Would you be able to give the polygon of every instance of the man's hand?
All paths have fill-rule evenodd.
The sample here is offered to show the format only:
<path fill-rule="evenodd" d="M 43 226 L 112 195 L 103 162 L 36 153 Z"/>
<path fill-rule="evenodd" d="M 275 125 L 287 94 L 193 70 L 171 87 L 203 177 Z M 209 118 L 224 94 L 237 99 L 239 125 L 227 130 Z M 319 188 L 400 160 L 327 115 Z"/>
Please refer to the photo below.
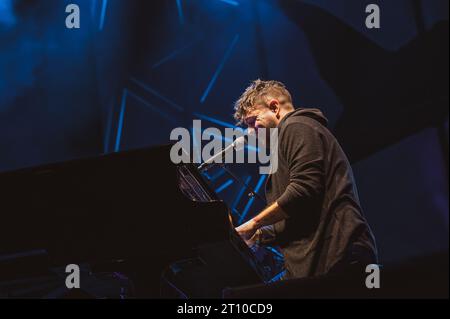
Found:
<path fill-rule="evenodd" d="M 289 217 L 280 207 L 276 201 L 274 203 L 262 211 L 262 212 L 245 223 L 236 228 L 235 229 L 241 237 L 247 244 L 247 245 L 251 246 L 257 241 L 261 240 L 262 235 L 262 231 L 256 231 L 262 227 L 274 224 L 279 221 L 285 219 Z"/>
<path fill-rule="evenodd" d="M 255 234 L 257 230 L 256 223 L 252 220 L 254 219 L 251 219 L 245 223 L 241 225 L 235 229 L 244 241 L 250 241 Z"/>
<path fill-rule="evenodd" d="M 248 240 L 244 240 L 248 247 L 253 247 L 253 246 L 258 244 L 261 242 L 262 234 L 261 229 L 257 229 L 253 236 L 249 239 Z"/>

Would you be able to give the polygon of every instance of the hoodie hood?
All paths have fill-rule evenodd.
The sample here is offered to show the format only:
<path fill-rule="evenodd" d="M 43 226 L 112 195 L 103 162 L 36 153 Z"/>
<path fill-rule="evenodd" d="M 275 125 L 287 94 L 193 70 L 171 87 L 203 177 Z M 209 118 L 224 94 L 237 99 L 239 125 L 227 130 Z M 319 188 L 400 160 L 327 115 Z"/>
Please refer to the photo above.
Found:
<path fill-rule="evenodd" d="M 280 123 L 283 122 L 289 118 L 299 116 L 304 116 L 309 117 L 317 121 L 324 126 L 327 127 L 328 123 L 327 119 L 319 109 L 311 108 L 297 108 L 296 110 L 288 114 L 284 117 Z"/>

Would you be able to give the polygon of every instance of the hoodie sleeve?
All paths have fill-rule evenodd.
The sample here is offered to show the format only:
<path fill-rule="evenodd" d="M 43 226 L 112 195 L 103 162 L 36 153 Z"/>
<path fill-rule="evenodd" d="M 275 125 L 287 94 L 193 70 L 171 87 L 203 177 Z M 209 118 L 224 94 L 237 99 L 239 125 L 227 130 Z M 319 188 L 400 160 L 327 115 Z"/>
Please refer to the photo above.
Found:
<path fill-rule="evenodd" d="M 286 161 L 288 165 L 289 175 L 289 182 L 283 194 L 278 198 L 277 203 L 290 217 L 306 214 L 314 210 L 321 201 L 324 189 L 324 159 L 325 155 L 324 146 L 324 142 L 318 129 L 306 123 L 294 122 L 286 125 L 280 136 L 279 142 L 280 154 Z"/>
<path fill-rule="evenodd" d="M 261 243 L 264 244 L 270 244 L 274 242 L 275 242 L 276 236 L 274 225 L 267 225 L 269 226 L 264 226 L 258 229 L 262 230 L 261 231 Z"/>

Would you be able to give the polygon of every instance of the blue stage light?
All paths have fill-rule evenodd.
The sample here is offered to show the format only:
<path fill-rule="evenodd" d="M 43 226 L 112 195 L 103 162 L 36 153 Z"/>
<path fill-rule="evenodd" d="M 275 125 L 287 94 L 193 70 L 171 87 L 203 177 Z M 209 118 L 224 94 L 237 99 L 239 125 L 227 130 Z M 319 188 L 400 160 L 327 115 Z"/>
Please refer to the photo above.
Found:
<path fill-rule="evenodd" d="M 134 78 L 131 78 L 130 80 L 141 87 L 142 88 L 152 94 L 156 96 L 168 104 L 172 107 L 181 112 L 184 110 L 183 107 L 182 107 L 178 105 L 174 102 L 164 96 L 152 88 L 148 85 Z"/>
<path fill-rule="evenodd" d="M 102 0 L 102 6 L 100 19 L 99 28 L 100 31 L 103 30 L 104 26 L 105 19 L 107 6 L 108 2 L 108 0 Z"/>
<path fill-rule="evenodd" d="M 209 83 L 200 100 L 201 103 L 204 103 L 211 90 L 215 83 L 225 64 L 231 54 L 232 51 L 239 39 L 239 34 L 237 34 L 233 39 L 230 45 L 224 55 L 221 61 L 212 78 Z"/>
<path fill-rule="evenodd" d="M 239 2 L 232 0 L 219 0 L 230 5 L 237 6 L 239 6 Z"/>
<path fill-rule="evenodd" d="M 217 193 L 219 193 L 230 186 L 234 181 L 231 179 L 228 180 L 214 191 Z"/>
<path fill-rule="evenodd" d="M 121 135 L 122 133 L 124 116 L 126 104 L 127 94 L 127 89 L 123 89 L 121 105 L 120 113 L 119 118 L 117 133 L 115 147 L 115 152 L 118 152 L 120 149 Z"/>

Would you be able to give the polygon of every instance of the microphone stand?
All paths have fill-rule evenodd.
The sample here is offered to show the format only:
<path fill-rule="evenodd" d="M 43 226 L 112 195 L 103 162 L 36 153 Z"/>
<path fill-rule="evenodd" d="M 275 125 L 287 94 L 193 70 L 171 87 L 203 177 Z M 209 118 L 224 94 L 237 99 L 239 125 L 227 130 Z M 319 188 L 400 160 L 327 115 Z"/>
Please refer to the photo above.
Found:
<path fill-rule="evenodd" d="M 210 163 L 210 165 L 203 166 L 204 163 L 198 167 L 199 171 L 201 172 L 206 171 L 210 168 L 215 165 L 217 165 L 223 169 L 229 176 L 239 184 L 245 187 L 246 190 L 250 190 L 250 193 L 248 193 L 248 196 L 260 200 L 263 205 L 266 205 L 266 201 L 250 186 L 243 181 L 243 180 L 238 177 L 230 170 L 226 167 L 225 163 Z"/>

